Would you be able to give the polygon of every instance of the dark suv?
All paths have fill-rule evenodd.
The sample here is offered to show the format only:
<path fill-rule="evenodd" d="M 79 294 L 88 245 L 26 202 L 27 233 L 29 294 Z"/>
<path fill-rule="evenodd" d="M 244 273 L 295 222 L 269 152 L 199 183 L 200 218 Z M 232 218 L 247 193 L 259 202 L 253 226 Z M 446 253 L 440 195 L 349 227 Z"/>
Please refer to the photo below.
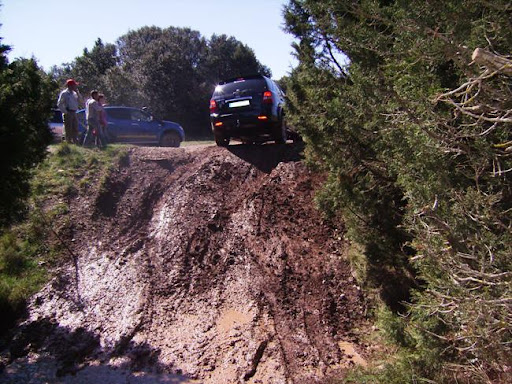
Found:
<path fill-rule="evenodd" d="M 287 131 L 284 116 L 285 96 L 282 90 L 273 80 L 261 75 L 251 75 L 223 81 L 217 85 L 210 101 L 210 120 L 216 143 L 220 146 L 228 146 L 231 138 L 238 139 L 245 143 L 259 143 L 272 140 L 279 144 L 285 143 L 287 139 Z"/>

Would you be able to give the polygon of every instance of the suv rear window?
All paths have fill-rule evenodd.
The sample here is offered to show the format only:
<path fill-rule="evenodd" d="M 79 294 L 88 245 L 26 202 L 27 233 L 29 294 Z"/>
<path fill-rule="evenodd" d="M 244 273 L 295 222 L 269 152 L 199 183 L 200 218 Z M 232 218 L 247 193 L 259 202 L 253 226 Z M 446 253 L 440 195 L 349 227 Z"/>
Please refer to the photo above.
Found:
<path fill-rule="evenodd" d="M 230 95 L 237 91 L 241 91 L 243 93 L 257 93 L 265 91 L 267 89 L 267 85 L 264 79 L 259 78 L 257 79 L 251 79 L 239 80 L 225 84 L 220 85 L 215 89 L 214 96 L 219 96 Z"/>

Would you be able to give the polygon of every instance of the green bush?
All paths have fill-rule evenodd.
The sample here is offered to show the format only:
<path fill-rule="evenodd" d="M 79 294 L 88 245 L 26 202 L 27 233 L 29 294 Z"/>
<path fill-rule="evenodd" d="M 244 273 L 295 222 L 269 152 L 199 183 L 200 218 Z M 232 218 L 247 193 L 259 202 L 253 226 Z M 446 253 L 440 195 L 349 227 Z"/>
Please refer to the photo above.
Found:
<path fill-rule="evenodd" d="M 29 184 L 32 169 L 45 158 L 47 146 L 51 142 L 52 138 L 48 125 L 49 116 L 53 102 L 53 93 L 55 89 L 55 84 L 43 71 L 39 69 L 35 60 L 19 59 L 9 64 L 5 56 L 10 48 L 0 44 L 0 150 L 2 158 L 0 162 L 0 172 L 2 179 L 0 186 L 0 228 L 8 225 L 17 220 L 21 219 L 26 211 L 26 199 L 30 193 Z"/>
<path fill-rule="evenodd" d="M 510 309 L 512 248 L 511 215 L 512 208 L 511 105 L 510 76 L 497 68 L 487 69 L 471 63 L 474 48 L 485 48 L 490 52 L 508 54 L 512 47 L 512 30 L 509 23 L 510 3 L 499 0 L 492 3 L 481 0 L 410 2 L 364 0 L 359 2 L 290 0 L 285 11 L 287 29 L 299 39 L 296 48 L 300 64 L 291 74 L 287 86 L 291 112 L 288 119 L 305 137 L 307 158 L 329 174 L 326 184 L 318 197 L 319 205 L 331 216 L 340 215 L 345 219 L 350 239 L 362 247 L 366 263 L 359 261 L 366 289 L 377 290 L 391 312 L 378 315 L 383 329 L 394 341 L 397 351 L 385 368 L 363 372 L 364 382 L 457 382 L 474 383 L 504 380 L 511 364 L 512 318 Z"/>

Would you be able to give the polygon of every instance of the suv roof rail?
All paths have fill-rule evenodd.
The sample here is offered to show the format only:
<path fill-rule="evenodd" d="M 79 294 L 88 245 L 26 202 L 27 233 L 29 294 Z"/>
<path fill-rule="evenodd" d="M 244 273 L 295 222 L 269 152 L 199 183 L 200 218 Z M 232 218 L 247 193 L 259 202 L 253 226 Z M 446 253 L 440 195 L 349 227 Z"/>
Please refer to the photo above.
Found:
<path fill-rule="evenodd" d="M 265 76 L 261 74 L 247 74 L 249 75 L 244 75 L 238 76 L 221 81 L 217 84 L 221 85 L 232 82 L 238 80 L 254 79 L 261 78 L 265 78 Z"/>

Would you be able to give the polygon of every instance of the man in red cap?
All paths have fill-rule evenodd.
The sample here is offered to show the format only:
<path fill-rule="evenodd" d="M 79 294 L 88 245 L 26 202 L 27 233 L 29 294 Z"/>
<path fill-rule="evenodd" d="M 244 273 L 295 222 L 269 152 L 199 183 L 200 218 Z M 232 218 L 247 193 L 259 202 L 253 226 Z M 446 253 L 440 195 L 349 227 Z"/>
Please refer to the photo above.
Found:
<path fill-rule="evenodd" d="M 79 107 L 79 102 L 82 103 L 82 98 L 78 90 L 78 83 L 73 79 L 67 79 L 66 84 L 67 88 L 60 93 L 57 104 L 58 108 L 62 112 L 65 132 L 65 138 L 68 143 L 78 144 L 78 121 L 76 113 Z"/>

